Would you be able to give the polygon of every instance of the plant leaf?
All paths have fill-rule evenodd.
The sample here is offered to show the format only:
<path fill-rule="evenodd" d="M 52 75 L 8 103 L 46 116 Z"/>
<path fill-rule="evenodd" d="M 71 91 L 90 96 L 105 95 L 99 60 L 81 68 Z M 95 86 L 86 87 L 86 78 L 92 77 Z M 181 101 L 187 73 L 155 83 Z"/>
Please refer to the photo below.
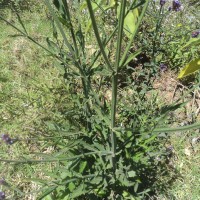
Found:
<path fill-rule="evenodd" d="M 79 168 L 79 173 L 83 173 L 84 170 L 87 165 L 87 162 L 85 161 L 83 162 L 81 162 Z"/>
<path fill-rule="evenodd" d="M 43 192 L 37 199 L 37 200 L 41 200 L 55 190 L 58 186 L 52 186 L 50 187 Z"/>
<path fill-rule="evenodd" d="M 139 12 L 138 14 L 138 9 L 133 9 L 135 10 L 130 11 L 125 18 L 124 23 L 124 29 L 125 33 L 129 39 L 130 38 L 131 38 L 136 28 L 136 24 L 138 20 Z"/>
<path fill-rule="evenodd" d="M 200 128 L 200 123 L 198 122 L 199 123 L 195 123 L 193 124 L 180 127 L 170 128 L 171 127 L 156 128 L 152 131 L 154 133 L 167 132 L 165 133 L 169 132 L 184 131 L 190 130 L 192 129 L 196 129 Z"/>
<path fill-rule="evenodd" d="M 181 50 L 187 47 L 194 45 L 198 45 L 200 42 L 200 38 L 191 38 L 181 49 Z"/>
<path fill-rule="evenodd" d="M 195 72 L 200 69 L 200 58 L 199 58 L 197 59 L 196 59 L 192 61 L 183 68 L 180 72 L 178 76 L 179 79 L 189 75 Z"/>

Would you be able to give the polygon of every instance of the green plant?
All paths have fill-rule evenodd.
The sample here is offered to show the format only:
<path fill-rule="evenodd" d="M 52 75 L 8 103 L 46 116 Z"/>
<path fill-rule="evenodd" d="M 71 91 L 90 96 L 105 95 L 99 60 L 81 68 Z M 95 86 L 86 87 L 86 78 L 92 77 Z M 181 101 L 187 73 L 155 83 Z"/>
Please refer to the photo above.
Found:
<path fill-rule="evenodd" d="M 168 69 L 177 70 L 184 65 L 185 65 L 190 61 L 198 57 L 199 51 L 198 44 L 189 51 L 184 46 L 198 38 L 191 38 L 193 33 L 198 29 L 198 13 L 195 8 L 188 3 L 190 2 L 180 1 L 181 5 L 181 9 L 177 11 L 172 9 L 172 5 L 170 1 L 166 1 L 161 7 L 159 1 L 150 1 L 145 20 L 140 29 L 140 31 L 137 37 L 139 44 L 146 44 L 144 50 L 146 54 L 150 59 L 151 65 L 154 69 L 154 73 L 158 71 L 159 67 L 164 64 Z"/>
<path fill-rule="evenodd" d="M 97 3 L 98 7 L 96 11 L 89 0 L 86 3 L 94 33 L 97 42 L 89 41 L 80 24 L 76 24 L 77 18 L 70 13 L 76 7 L 79 17 L 83 12 L 82 1 L 77 1 L 70 6 L 67 1 L 58 0 L 53 1 L 54 6 L 47 0 L 46 4 L 53 18 L 53 39 L 47 38 L 48 48 L 42 45 L 29 35 L 19 15 L 17 15 L 22 26 L 22 30 L 9 22 L 8 23 L 30 40 L 41 47 L 60 62 L 60 67 L 66 82 L 66 88 L 70 96 L 67 102 L 71 107 L 61 110 L 66 123 L 51 121 L 47 123 L 49 131 L 53 133 L 52 137 L 44 135 L 40 138 L 46 146 L 55 146 L 56 150 L 52 154 L 42 153 L 38 155 L 39 159 L 35 159 L 30 156 L 23 160 L 17 160 L 1 159 L 1 161 L 12 162 L 19 164 L 26 163 L 30 164 L 46 162 L 56 164 L 53 173 L 48 173 L 51 179 L 47 181 L 34 179 L 42 184 L 41 193 L 38 199 L 95 199 L 105 198 L 110 199 L 143 199 L 155 192 L 157 173 L 158 169 L 164 169 L 166 153 L 162 143 L 167 136 L 161 133 L 190 128 L 198 128 L 200 124 L 176 129 L 164 128 L 155 128 L 162 124 L 166 115 L 171 111 L 181 106 L 182 104 L 171 105 L 164 108 L 155 107 L 155 97 L 149 103 L 143 104 L 148 100 L 145 95 L 148 90 L 144 74 L 138 85 L 136 81 L 126 83 L 134 84 L 130 87 L 132 93 L 129 98 L 119 98 L 120 93 L 119 80 L 119 74 L 125 72 L 130 62 L 141 50 L 131 53 L 130 49 L 147 8 L 149 1 L 134 1 L 130 3 L 124 0 L 119 5 L 117 1 L 108 9 L 108 15 L 115 13 L 114 29 L 109 37 L 102 27 L 97 26 L 97 18 L 101 12 L 101 4 Z M 131 10 L 139 9 L 139 15 L 134 29 L 129 38 L 123 36 L 124 26 L 124 20 Z M 104 92 L 106 85 L 111 86 L 112 95 L 111 102 Z M 86 48 L 87 44 L 93 44 L 96 51 L 91 55 Z M 150 105 L 154 106 L 149 113 L 147 110 Z M 121 11 L 117 17 L 116 7 Z M 102 35 L 98 32 L 102 29 Z"/>

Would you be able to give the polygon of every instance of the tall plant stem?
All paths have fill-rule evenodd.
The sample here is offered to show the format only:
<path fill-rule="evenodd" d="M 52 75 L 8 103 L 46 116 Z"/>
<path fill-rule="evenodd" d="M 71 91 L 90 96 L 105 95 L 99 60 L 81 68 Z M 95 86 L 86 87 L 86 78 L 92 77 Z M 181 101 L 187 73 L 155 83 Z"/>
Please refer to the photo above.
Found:
<path fill-rule="evenodd" d="M 140 15 L 137 23 L 136 26 L 134 33 L 133 33 L 131 38 L 128 44 L 122 57 L 119 65 L 119 68 L 123 67 L 124 64 L 126 60 L 127 56 L 128 53 L 134 41 L 134 39 L 137 33 L 139 26 L 141 23 L 147 8 L 149 3 L 149 0 L 146 0 L 143 7 L 142 11 Z"/>
<path fill-rule="evenodd" d="M 160 7 L 159 14 L 156 25 L 156 28 L 154 33 L 153 42 L 153 48 L 152 57 L 154 62 L 155 62 L 155 58 L 156 48 L 156 42 L 159 32 L 160 27 L 161 29 L 161 24 L 164 17 L 164 15 L 162 15 L 163 7 Z"/>
<path fill-rule="evenodd" d="M 134 5 L 136 2 L 136 0 L 134 0 L 126 12 L 125 17 L 128 15 L 129 11 L 138 7 L 142 4 L 140 3 L 138 4 L 134 6 Z M 117 25 L 113 31 L 105 42 L 104 45 L 107 45 L 109 42 L 113 37 L 118 29 L 118 23 Z M 101 53 L 101 51 L 99 51 L 96 56 L 93 60 L 92 63 L 91 63 L 89 68 L 92 68 L 94 64 L 100 55 Z"/>
<path fill-rule="evenodd" d="M 91 2 L 90 0 L 86 0 L 88 8 L 90 14 L 91 22 L 92 20 L 92 25 L 94 30 L 95 36 L 99 46 L 101 52 L 108 68 L 109 69 L 113 72 L 113 69 L 110 63 L 110 61 L 109 61 L 104 49 L 104 47 L 101 40 L 97 26 L 94 14 L 92 7 Z"/>
<path fill-rule="evenodd" d="M 75 55 L 76 59 L 80 59 L 78 57 L 79 55 L 78 48 L 75 35 L 73 26 L 71 20 L 71 18 L 69 10 L 68 4 L 66 0 L 62 0 L 65 10 L 66 14 L 67 14 L 67 18 L 69 22 L 69 27 L 71 34 L 74 47 L 75 51 Z"/>
<path fill-rule="evenodd" d="M 122 40 L 123 28 L 125 13 L 126 4 L 126 0 L 122 0 L 120 12 L 119 25 L 117 40 L 117 44 L 116 57 L 115 67 L 114 69 L 115 73 L 113 74 L 112 81 L 112 94 L 111 113 L 111 131 L 115 126 L 116 116 L 117 98 L 117 94 L 118 76 L 118 70 L 120 61 L 120 57 Z M 112 131 L 111 134 L 111 143 L 112 145 L 111 150 L 113 154 L 112 157 L 112 168 L 113 166 L 114 175 L 115 177 L 116 161 L 116 148 L 117 144 L 116 139 L 116 135 L 114 131 Z"/>
<path fill-rule="evenodd" d="M 66 46 L 67 46 L 70 52 L 74 58 L 75 59 L 76 59 L 74 51 L 66 36 L 65 32 L 61 25 L 59 20 L 50 3 L 49 0 L 45 0 L 45 4 L 46 4 L 50 12 L 53 17 L 58 28 L 62 36 Z"/>

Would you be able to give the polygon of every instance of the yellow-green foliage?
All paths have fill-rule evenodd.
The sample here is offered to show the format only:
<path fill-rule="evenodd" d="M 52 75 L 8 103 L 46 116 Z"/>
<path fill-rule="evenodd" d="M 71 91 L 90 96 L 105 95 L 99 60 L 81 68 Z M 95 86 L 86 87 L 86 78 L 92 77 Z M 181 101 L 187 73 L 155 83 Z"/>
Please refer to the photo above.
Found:
<path fill-rule="evenodd" d="M 178 76 L 179 79 L 187 76 L 195 72 L 200 69 L 200 58 L 196 59 L 187 64 L 180 72 Z"/>

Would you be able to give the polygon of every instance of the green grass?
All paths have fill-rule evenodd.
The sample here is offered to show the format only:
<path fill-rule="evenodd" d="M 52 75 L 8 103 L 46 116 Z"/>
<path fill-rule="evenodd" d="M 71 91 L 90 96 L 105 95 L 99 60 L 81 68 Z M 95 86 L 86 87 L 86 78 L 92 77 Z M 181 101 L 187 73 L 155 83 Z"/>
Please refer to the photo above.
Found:
<path fill-rule="evenodd" d="M 10 27 L 4 23 L 0 22 L 1 26 L 0 37 L 0 101 L 1 122 L 0 125 L 1 133 L 9 133 L 12 138 L 17 138 L 24 139 L 34 136 L 42 135 L 47 132 L 48 128 L 44 122 L 52 120 L 61 123 L 65 120 L 61 116 L 60 110 L 65 106 L 62 102 L 67 100 L 67 94 L 63 93 L 56 93 L 57 89 L 60 91 L 65 91 L 65 84 L 61 77 L 62 75 L 56 67 L 58 64 L 42 50 L 25 38 L 21 37 L 14 37 L 18 33 Z M 34 166 L 26 165 L 12 165 L 1 162 L 0 167 L 1 173 L 0 177 L 5 177 L 7 182 L 25 192 L 28 192 L 38 188 L 34 182 L 28 180 L 36 174 L 41 179 L 45 178 L 42 171 L 47 169 L 51 170 L 51 164 L 47 165 L 38 165 Z M 46 45 L 45 40 L 48 34 L 51 38 L 51 25 L 44 16 L 41 20 L 42 16 L 35 13 L 24 12 L 26 26 L 29 33 L 40 42 Z M 21 141 L 10 147 L 2 144 L 1 153 L 9 159 L 14 159 L 17 157 L 27 157 L 30 152 L 50 152 L 54 149 L 46 149 L 44 144 L 34 141 Z M 7 189 L 6 194 L 11 199 L 15 198 L 16 194 L 17 193 L 8 191 Z M 34 199 L 33 195 L 27 195 L 24 199 Z M 15 26 L 20 26 L 16 21 Z"/>

